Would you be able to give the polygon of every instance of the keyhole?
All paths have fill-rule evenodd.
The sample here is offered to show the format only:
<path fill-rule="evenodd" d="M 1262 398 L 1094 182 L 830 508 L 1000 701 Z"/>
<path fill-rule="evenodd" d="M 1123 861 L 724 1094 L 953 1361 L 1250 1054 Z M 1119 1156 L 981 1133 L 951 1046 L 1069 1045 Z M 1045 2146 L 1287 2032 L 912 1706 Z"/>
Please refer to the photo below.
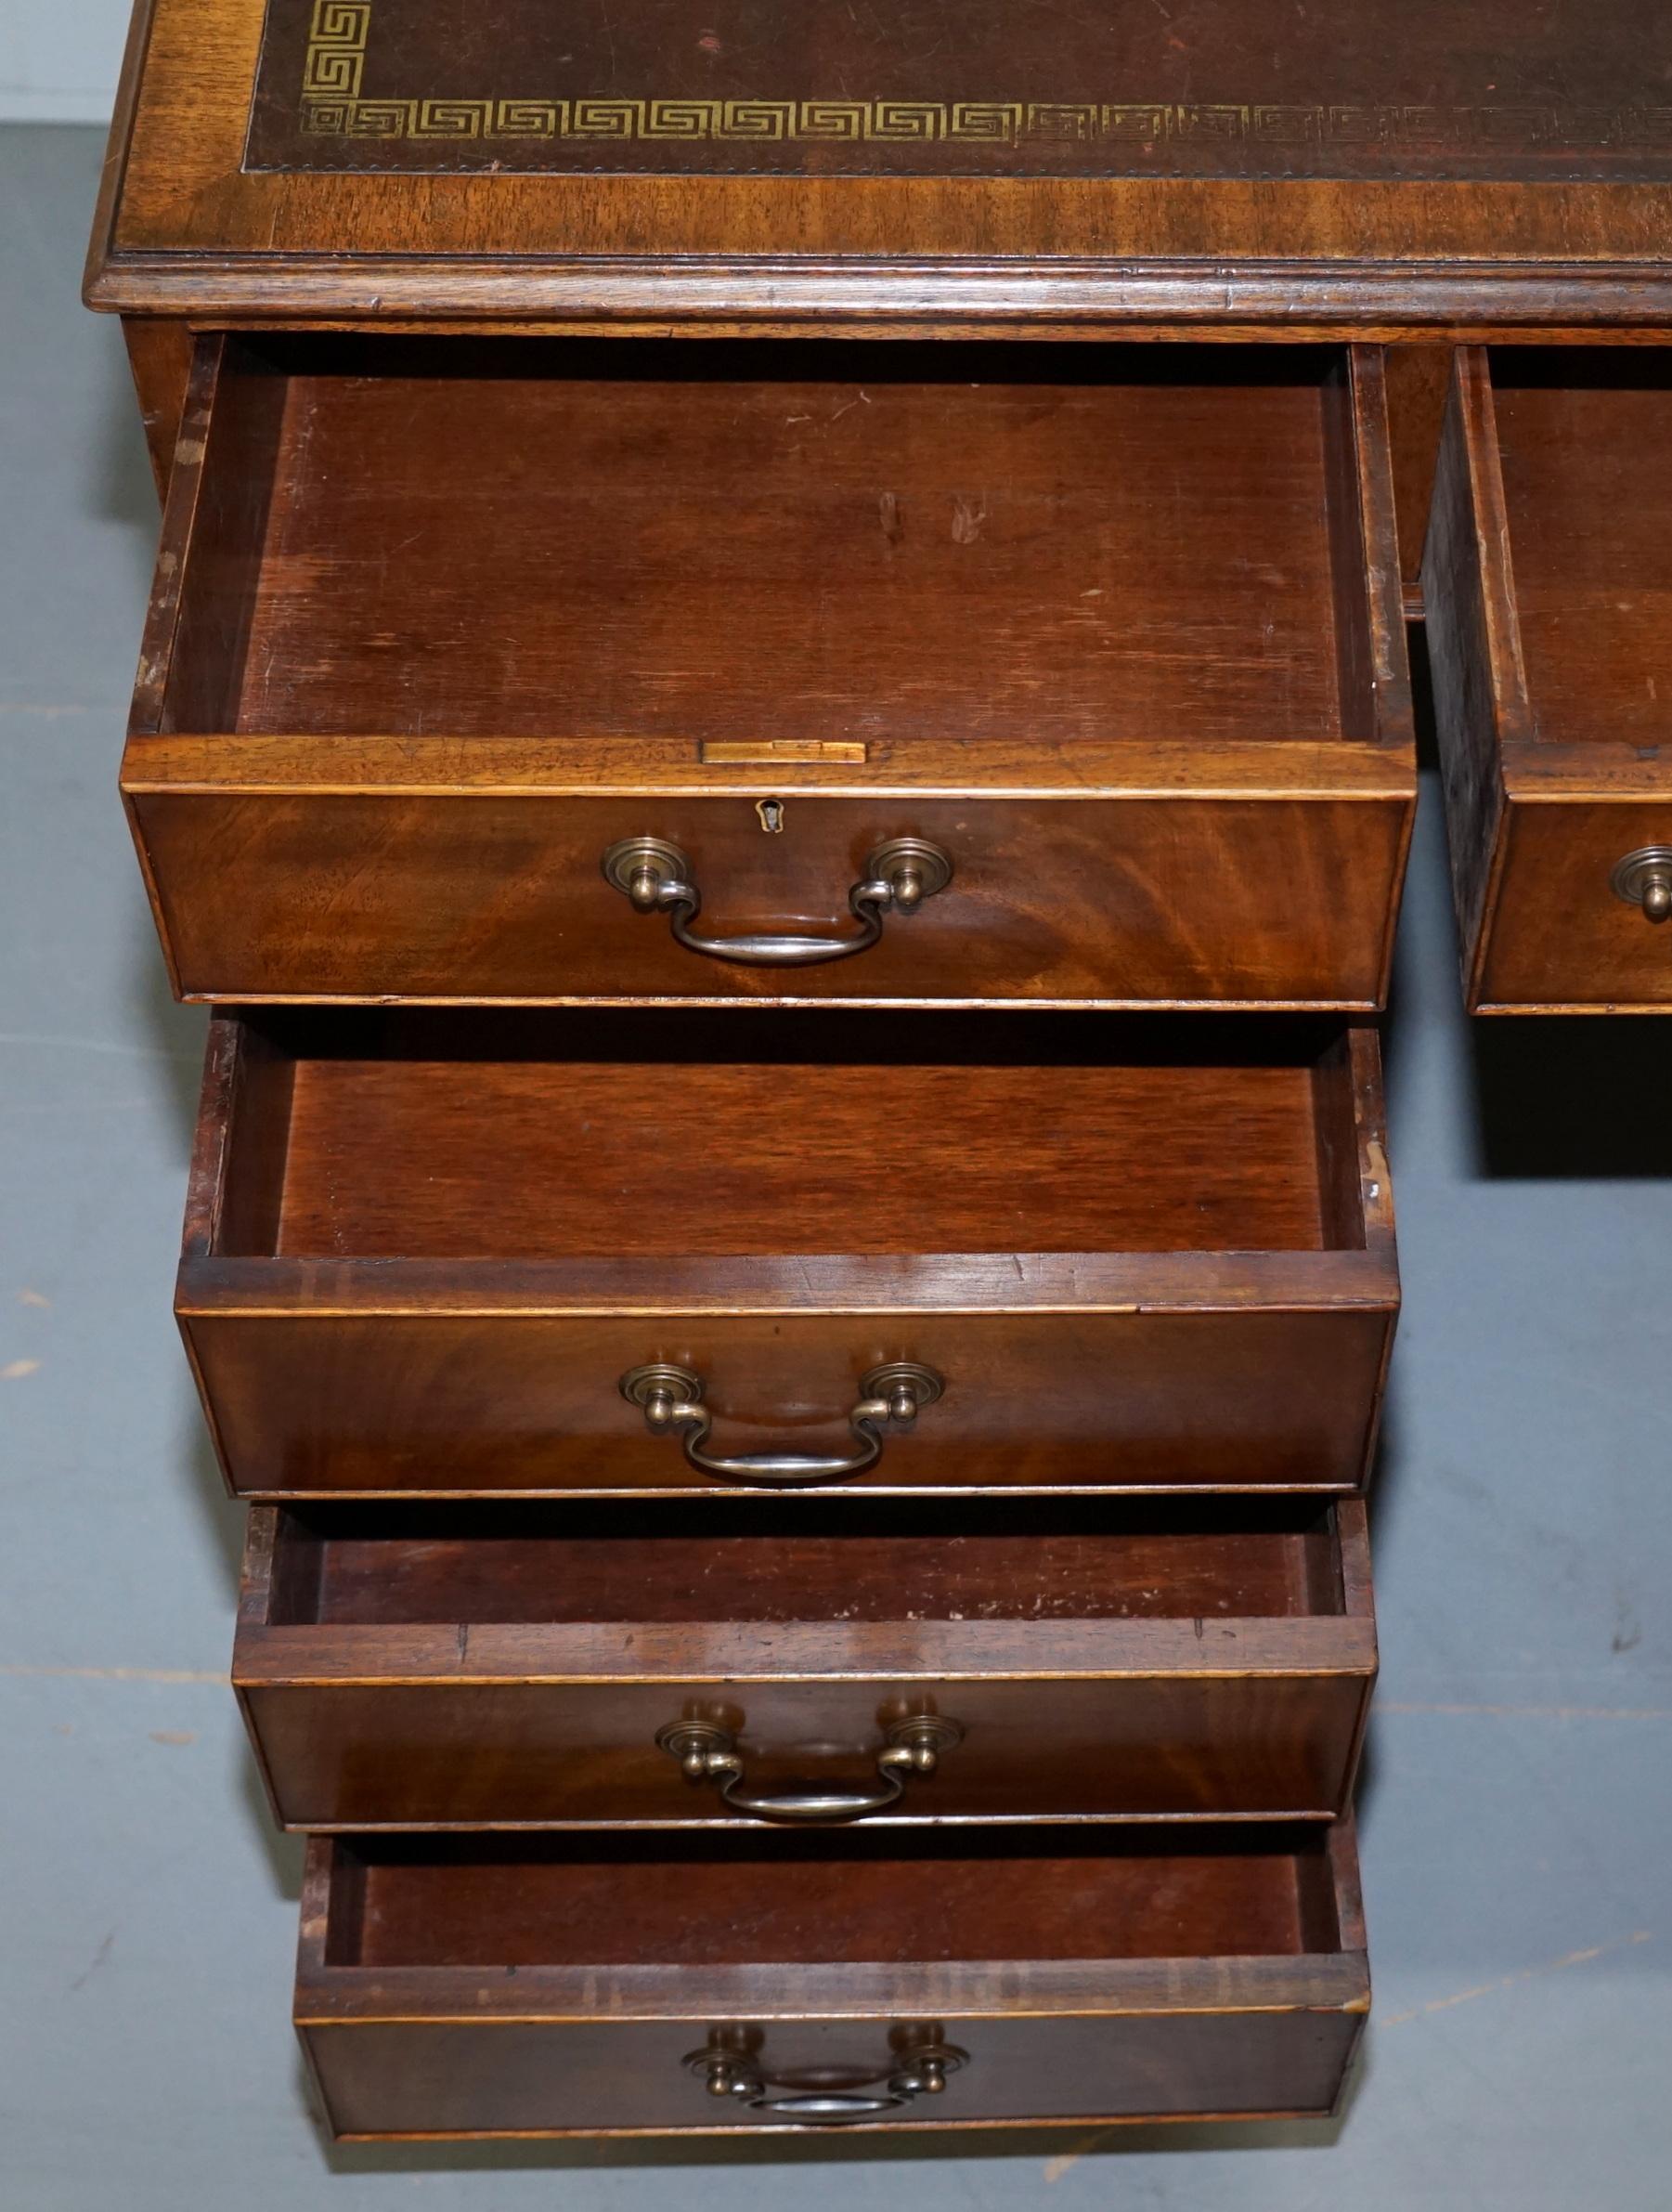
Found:
<path fill-rule="evenodd" d="M 763 831 L 767 834 L 779 834 L 783 831 L 784 808 L 783 802 L 774 798 L 758 801 L 756 810 Z"/>

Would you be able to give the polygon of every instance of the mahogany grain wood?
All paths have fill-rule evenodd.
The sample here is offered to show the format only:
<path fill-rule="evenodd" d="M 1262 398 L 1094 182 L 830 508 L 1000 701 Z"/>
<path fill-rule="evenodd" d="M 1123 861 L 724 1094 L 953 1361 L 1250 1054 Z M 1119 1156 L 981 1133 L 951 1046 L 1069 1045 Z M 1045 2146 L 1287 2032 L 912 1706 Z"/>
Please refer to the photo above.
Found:
<path fill-rule="evenodd" d="M 149 452 L 160 497 L 166 498 L 186 408 L 197 343 L 188 325 L 175 319 L 124 317 L 123 332 Z"/>
<path fill-rule="evenodd" d="M 1414 792 L 1414 756 L 1380 354 L 1374 349 L 1061 349 L 823 345 L 595 346 L 322 338 L 203 341 L 186 415 L 123 780 L 177 989 L 219 999 L 802 1002 L 1374 1007 L 1382 999 Z M 953 881 L 859 956 L 797 969 L 738 965 L 688 949 L 605 880 L 601 859 L 616 839 L 645 834 L 686 852 L 708 930 L 852 936 L 848 896 L 886 839 L 927 838 L 950 856 Z"/>
<path fill-rule="evenodd" d="M 1351 1823 L 1330 1827 L 932 1830 L 778 1836 L 587 1837 L 314 1839 L 305 1885 L 296 2022 L 338 2136 L 667 2132 L 774 2125 L 771 2114 L 720 2108 L 681 2062 L 718 2033 L 753 2049 L 774 2077 L 850 2091 L 888 2073 L 892 2054 L 932 2033 L 968 2054 L 941 2096 L 919 2100 L 883 2124 L 918 2126 L 1327 2112 L 1333 2106 L 1367 2008 L 1368 1988 Z"/>
<path fill-rule="evenodd" d="M 1406 616 L 1416 620 L 1422 617 L 1421 569 L 1451 369 L 1451 349 L 1443 346 L 1406 345 L 1387 347 L 1384 358 L 1399 556 Z"/>
<path fill-rule="evenodd" d="M 1666 743 L 1672 686 L 1672 384 L 1655 356 L 1469 351 L 1456 357 L 1424 584 L 1467 1001 L 1478 1012 L 1645 1012 L 1672 1010 L 1672 924 L 1615 895 L 1610 880 L 1619 861 L 1643 848 L 1672 847 L 1672 753 Z"/>
<path fill-rule="evenodd" d="M 1201 0 L 1178 7 L 896 0 L 814 12 L 767 0 L 639 0 L 626 14 L 480 0 L 138 0 L 87 274 L 89 302 L 121 313 L 165 517 L 122 784 L 175 991 L 214 1006 L 176 1308 L 229 1488 L 252 1502 L 234 1676 L 277 1815 L 310 1842 L 295 2010 L 331 2128 L 342 2137 L 724 2132 L 838 2118 L 924 2128 L 1329 2113 L 1369 2005 L 1350 1801 L 1377 1655 L 1362 1498 L 1399 1298 L 1376 1034 L 1417 787 L 1403 617 L 1429 607 L 1472 996 L 1484 1005 L 1660 1003 L 1660 931 L 1605 893 L 1616 830 L 1662 839 L 1658 644 L 1672 511 L 1655 348 L 1672 336 L 1672 37 L 1640 0 L 1562 5 Z M 607 850 L 646 837 L 677 848 L 709 935 L 850 938 L 888 839 L 940 847 L 952 878 L 853 956 L 805 968 L 737 965 L 685 944 L 604 877 Z M 691 1373 L 719 1455 L 843 1452 L 872 1370 L 915 1360 L 944 1386 L 855 1478 L 785 1496 L 702 1470 L 620 1386 L 649 1361 Z M 963 1731 L 896 1801 L 810 1833 L 734 1812 L 655 1741 L 669 1722 L 723 1729 L 756 1795 L 870 1789 L 888 1731 L 914 1717 Z M 708 2093 L 705 2051 L 762 2083 L 758 2103 Z M 936 2045 L 959 2060 L 939 2094 L 909 2086 Z"/>
<path fill-rule="evenodd" d="M 915 0 L 834 16 L 814 33 L 778 7 L 642 7 L 623 26 L 557 18 L 538 0 L 494 9 L 391 0 L 335 7 L 311 43 L 308 1 L 230 0 L 158 0 L 140 11 L 88 273 L 95 306 L 203 319 L 479 318 L 568 329 L 1048 329 L 1095 338 L 1111 328 L 1303 334 L 1664 333 L 1672 311 L 1664 248 L 1672 210 L 1664 117 L 1669 64 L 1663 23 L 1632 0 L 1528 15 L 1514 0 L 1458 13 L 1439 0 L 1374 0 L 1303 12 L 1272 0 L 1195 7 L 1184 33 L 1163 9 L 960 7 Z M 617 103 L 590 128 L 574 101 Z"/>
<path fill-rule="evenodd" d="M 655 1736 L 675 1720 L 706 1720 L 736 1737 L 751 1790 L 870 1788 L 888 1722 L 924 1711 L 954 1719 L 964 1737 L 882 1817 L 888 1822 L 1332 1815 L 1343 1807 L 1376 1660 L 1363 1503 L 1277 1500 L 1191 1503 L 966 1501 L 951 1519 L 941 1505 L 701 1503 L 656 1509 L 486 1505 L 258 1508 L 251 1516 L 234 1676 L 280 1820 L 290 1828 L 738 1826 L 711 1787 L 688 1784 Z"/>
<path fill-rule="evenodd" d="M 628 1370 L 668 1360 L 702 1378 L 719 1451 L 842 1451 L 862 1376 L 886 1360 L 917 1360 L 942 1375 L 946 1389 L 848 1490 L 1357 1489 L 1366 1468 L 1398 1295 L 1375 1035 L 1329 1023 L 938 1015 L 271 1010 L 213 1023 L 176 1306 L 232 1487 L 253 1497 L 382 1492 L 677 1494 L 719 1489 L 617 1389 Z"/>

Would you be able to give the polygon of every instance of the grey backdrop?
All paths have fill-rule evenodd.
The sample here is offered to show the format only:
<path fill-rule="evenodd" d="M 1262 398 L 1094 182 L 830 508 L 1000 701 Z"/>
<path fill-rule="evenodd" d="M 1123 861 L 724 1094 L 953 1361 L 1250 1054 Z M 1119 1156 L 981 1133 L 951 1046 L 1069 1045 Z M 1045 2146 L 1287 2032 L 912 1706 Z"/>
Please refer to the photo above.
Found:
<path fill-rule="evenodd" d="M 1373 1525 L 1384 1660 L 1362 1817 L 1377 2001 L 1367 2062 L 1340 2124 L 901 2143 L 329 2152 L 310 2118 L 287 2022 L 300 1845 L 270 1833 L 225 1680 L 240 1521 L 212 1467 L 168 1310 L 203 1016 L 171 1006 L 115 794 L 116 761 L 151 559 L 156 511 L 116 329 L 80 313 L 75 288 L 102 141 L 90 130 L 0 130 L 0 2204 L 21 2212 L 165 2212 L 237 2201 L 241 2212 L 348 2212 L 411 2201 L 481 2208 L 702 2206 L 832 2212 L 908 2189 L 918 2206 L 1317 2207 L 1663 2211 L 1672 2194 L 1672 1023 L 1468 1025 L 1459 1014 L 1438 810 L 1426 791 L 1389 1034 L 1393 1154 L 1406 1298 Z"/>
<path fill-rule="evenodd" d="M 102 122 L 110 114 L 130 16 L 130 0 L 0 0 L 0 120 Z"/>

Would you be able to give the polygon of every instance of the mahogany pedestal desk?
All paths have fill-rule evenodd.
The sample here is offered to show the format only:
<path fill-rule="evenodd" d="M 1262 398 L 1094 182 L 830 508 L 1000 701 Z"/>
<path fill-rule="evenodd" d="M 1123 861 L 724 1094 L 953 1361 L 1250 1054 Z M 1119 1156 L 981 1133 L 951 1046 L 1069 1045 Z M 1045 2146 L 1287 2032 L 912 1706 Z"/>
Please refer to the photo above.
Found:
<path fill-rule="evenodd" d="M 1636 0 L 1531 20 L 1523 0 L 1139 7 L 902 0 L 812 14 L 769 0 L 642 0 L 623 20 L 521 0 L 155 0 L 136 14 L 87 296 L 123 316 L 166 513 L 123 785 L 175 988 L 214 1008 L 179 1280 L 179 1318 L 229 1486 L 252 1509 L 234 1674 L 279 1820 L 309 1832 L 296 2017 L 331 2127 L 344 2137 L 948 2127 L 1330 2111 L 1370 2001 L 1350 1803 L 1376 1656 L 1363 1497 L 1398 1299 L 1376 1035 L 1417 783 L 1405 618 L 1426 612 L 1470 1005 L 1484 1011 L 1672 1006 L 1671 451 L 1663 338 L 1672 319 L 1672 37 Z"/>

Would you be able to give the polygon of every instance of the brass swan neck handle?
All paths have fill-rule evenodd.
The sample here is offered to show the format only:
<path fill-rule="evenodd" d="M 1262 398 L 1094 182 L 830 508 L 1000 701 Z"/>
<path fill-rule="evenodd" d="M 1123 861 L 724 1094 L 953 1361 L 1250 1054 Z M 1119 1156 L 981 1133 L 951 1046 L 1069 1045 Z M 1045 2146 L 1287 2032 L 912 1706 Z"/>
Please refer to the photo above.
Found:
<path fill-rule="evenodd" d="M 847 1414 L 856 1445 L 845 1455 L 826 1455 L 770 1451 L 720 1456 L 706 1449 L 713 1420 L 712 1410 L 702 1402 L 704 1380 L 692 1371 L 659 1362 L 638 1367 L 620 1377 L 621 1396 L 642 1408 L 652 1434 L 677 1433 L 681 1437 L 686 1460 L 694 1469 L 717 1480 L 753 1487 L 793 1488 L 846 1479 L 868 1470 L 881 1457 L 887 1427 L 911 1427 L 921 1409 L 940 1398 L 944 1386 L 937 1373 L 916 1362 L 898 1360 L 871 1370 L 861 1379 L 859 1399 Z"/>
<path fill-rule="evenodd" d="M 939 2029 L 895 2032 L 889 2062 L 874 2075 L 857 2079 L 849 2069 L 822 2075 L 819 2069 L 800 2069 L 776 2075 L 767 2069 L 758 2032 L 715 2029 L 704 2049 L 688 2054 L 683 2062 L 686 2070 L 701 2077 L 710 2097 L 732 2101 L 769 2117 L 816 2126 L 837 2126 L 885 2115 L 910 2106 L 919 2098 L 944 2094 L 950 2076 L 970 2064 L 968 2052 L 945 2041 Z"/>
<path fill-rule="evenodd" d="M 807 966 L 849 957 L 877 943 L 888 911 L 909 915 L 950 883 L 953 869 L 949 856 L 938 846 L 915 838 L 894 838 L 874 850 L 865 863 L 865 876 L 849 891 L 849 909 L 861 926 L 857 934 L 837 937 L 784 934 L 698 935 L 693 928 L 703 899 L 683 850 L 667 840 L 648 836 L 620 839 L 605 852 L 601 864 L 605 879 L 642 913 L 667 913 L 675 940 L 691 952 L 734 964 L 771 967 Z"/>
<path fill-rule="evenodd" d="M 722 1803 L 749 1818 L 784 1823 L 849 1823 L 881 1813 L 901 1802 L 910 1779 L 934 1776 L 941 1756 L 964 1740 L 960 1724 L 938 1715 L 916 1715 L 889 1724 L 875 1759 L 877 1784 L 860 1792 L 810 1789 L 766 1795 L 746 1788 L 745 1763 L 732 1730 L 701 1720 L 677 1721 L 657 1734 L 656 1746 L 678 1762 L 690 1783 L 718 1785 Z"/>

